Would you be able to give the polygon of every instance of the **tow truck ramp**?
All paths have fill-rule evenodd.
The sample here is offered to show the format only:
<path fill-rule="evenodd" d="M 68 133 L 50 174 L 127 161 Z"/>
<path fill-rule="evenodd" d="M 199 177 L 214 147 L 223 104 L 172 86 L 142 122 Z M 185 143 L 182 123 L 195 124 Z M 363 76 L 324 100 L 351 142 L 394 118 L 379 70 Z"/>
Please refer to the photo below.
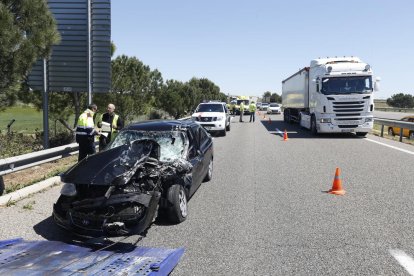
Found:
<path fill-rule="evenodd" d="M 173 249 L 142 247 L 138 247 L 134 246 L 126 250 L 117 249 L 113 251 L 109 249 L 103 250 L 94 250 L 90 248 L 73 245 L 57 241 L 26 241 L 19 238 L 8 240 L 0 241 L 0 275 L 22 275 L 26 276 L 37 275 L 129 275 L 167 275 L 174 269 L 184 252 L 184 248 Z"/>

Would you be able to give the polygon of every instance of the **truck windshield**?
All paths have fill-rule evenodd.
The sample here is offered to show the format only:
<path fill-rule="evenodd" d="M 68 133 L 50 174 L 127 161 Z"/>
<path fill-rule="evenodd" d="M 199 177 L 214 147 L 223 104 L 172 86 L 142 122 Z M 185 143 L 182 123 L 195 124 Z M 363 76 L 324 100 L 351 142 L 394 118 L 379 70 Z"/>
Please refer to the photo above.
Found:
<path fill-rule="evenodd" d="M 321 93 L 326 95 L 331 94 L 352 94 L 356 93 L 359 94 L 370 93 L 373 91 L 372 86 L 372 76 L 356 76 L 354 77 L 331 77 L 322 79 L 322 86 Z"/>
<path fill-rule="evenodd" d="M 249 105 L 249 100 L 237 100 L 237 105 L 240 105 L 242 101 L 243 103 L 244 101 L 244 105 Z"/>

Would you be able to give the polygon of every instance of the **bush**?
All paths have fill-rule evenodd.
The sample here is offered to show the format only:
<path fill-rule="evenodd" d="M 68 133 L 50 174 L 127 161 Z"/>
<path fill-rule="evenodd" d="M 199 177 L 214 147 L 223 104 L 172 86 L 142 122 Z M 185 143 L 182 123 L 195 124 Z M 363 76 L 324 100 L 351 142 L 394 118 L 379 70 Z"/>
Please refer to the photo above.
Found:
<path fill-rule="evenodd" d="M 42 142 L 40 137 L 40 133 L 36 132 L 35 134 L 31 135 L 25 135 L 21 133 L 16 133 L 12 132 L 7 134 L 0 133 L 0 158 L 6 158 L 10 157 L 24 154 L 43 149 Z"/>

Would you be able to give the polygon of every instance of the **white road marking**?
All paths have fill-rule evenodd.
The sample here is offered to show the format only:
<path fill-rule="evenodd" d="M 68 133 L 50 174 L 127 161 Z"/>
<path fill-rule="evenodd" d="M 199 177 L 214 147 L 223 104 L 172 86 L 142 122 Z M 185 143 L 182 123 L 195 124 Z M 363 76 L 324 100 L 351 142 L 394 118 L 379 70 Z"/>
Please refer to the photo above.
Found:
<path fill-rule="evenodd" d="M 414 155 L 414 152 L 403 149 L 393 146 L 380 142 L 373 140 L 366 138 L 368 139 L 364 139 L 364 140 L 379 144 L 384 146 L 398 150 L 406 153 Z"/>
<path fill-rule="evenodd" d="M 414 260 L 404 252 L 401 250 L 396 249 L 392 249 L 388 251 L 390 252 L 390 254 L 398 261 L 400 265 L 404 267 L 405 269 L 409 274 L 414 276 Z"/>

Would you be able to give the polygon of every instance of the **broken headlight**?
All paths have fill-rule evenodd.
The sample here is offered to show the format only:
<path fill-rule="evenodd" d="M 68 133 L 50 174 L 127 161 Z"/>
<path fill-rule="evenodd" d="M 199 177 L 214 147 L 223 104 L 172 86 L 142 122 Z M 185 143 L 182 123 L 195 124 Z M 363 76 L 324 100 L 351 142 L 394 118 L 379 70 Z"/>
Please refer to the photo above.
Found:
<path fill-rule="evenodd" d="M 76 188 L 75 184 L 71 183 L 64 183 L 64 184 L 62 188 L 60 193 L 63 195 L 68 196 L 76 196 L 77 194 Z"/>

